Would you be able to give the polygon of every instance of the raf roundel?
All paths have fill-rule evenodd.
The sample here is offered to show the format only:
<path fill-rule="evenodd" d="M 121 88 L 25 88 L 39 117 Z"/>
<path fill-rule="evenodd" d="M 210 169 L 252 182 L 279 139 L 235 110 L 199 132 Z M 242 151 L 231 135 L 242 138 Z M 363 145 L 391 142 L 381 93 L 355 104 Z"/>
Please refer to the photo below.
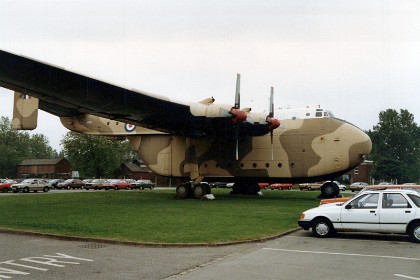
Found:
<path fill-rule="evenodd" d="M 125 128 L 126 132 L 133 132 L 136 128 L 136 126 L 132 124 L 125 124 Z"/>

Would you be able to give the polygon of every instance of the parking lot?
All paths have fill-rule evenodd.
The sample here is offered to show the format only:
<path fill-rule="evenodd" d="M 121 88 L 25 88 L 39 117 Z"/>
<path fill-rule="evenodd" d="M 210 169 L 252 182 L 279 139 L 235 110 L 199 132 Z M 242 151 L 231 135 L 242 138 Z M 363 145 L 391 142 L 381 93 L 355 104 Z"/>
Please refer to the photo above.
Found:
<path fill-rule="evenodd" d="M 54 240 L 38 237 L 0 233 L 0 279 L 64 279 L 239 279 L 396 279 L 420 279 L 420 245 L 412 243 L 404 236 L 368 234 L 340 234 L 337 238 L 327 239 L 313 238 L 309 232 L 300 230 L 291 234 L 267 242 L 217 247 L 185 247 L 159 248 L 126 246 L 87 242 Z"/>

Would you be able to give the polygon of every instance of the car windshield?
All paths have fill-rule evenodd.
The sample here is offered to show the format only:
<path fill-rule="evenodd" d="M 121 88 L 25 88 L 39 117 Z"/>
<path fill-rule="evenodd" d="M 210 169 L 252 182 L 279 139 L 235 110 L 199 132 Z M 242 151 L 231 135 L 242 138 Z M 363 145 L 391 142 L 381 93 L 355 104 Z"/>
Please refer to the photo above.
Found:
<path fill-rule="evenodd" d="M 21 182 L 23 183 L 30 183 L 34 180 L 30 179 L 26 179 Z"/>
<path fill-rule="evenodd" d="M 408 195 L 411 199 L 416 205 L 418 207 L 420 207 L 420 196 L 412 194 L 408 194 Z"/>

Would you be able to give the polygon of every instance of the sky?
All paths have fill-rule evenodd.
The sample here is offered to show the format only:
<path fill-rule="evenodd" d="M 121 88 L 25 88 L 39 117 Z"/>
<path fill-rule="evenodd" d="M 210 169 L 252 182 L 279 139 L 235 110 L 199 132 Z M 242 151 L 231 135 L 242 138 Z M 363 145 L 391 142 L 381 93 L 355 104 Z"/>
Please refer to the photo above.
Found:
<path fill-rule="evenodd" d="M 379 112 L 388 109 L 406 109 L 414 115 L 416 124 L 420 122 L 420 1 L 412 0 L 317 0 L 202 1 L 196 0 L 102 1 L 92 0 L 0 0 L 0 49 L 34 58 L 85 75 L 129 88 L 134 88 L 180 100 L 195 102 L 213 96 L 217 102 L 234 104 L 236 74 L 241 73 L 241 107 L 252 107 L 254 112 L 268 110 L 270 87 L 274 86 L 275 108 L 320 107 L 329 109 L 338 117 L 346 120 L 365 130 L 372 129 L 379 121 Z M 43 133 L 55 150 L 61 150 L 60 141 L 67 131 L 55 116 L 40 111 L 38 126 L 32 133 Z M 0 87 L 0 115 L 12 118 L 13 92 Z"/>

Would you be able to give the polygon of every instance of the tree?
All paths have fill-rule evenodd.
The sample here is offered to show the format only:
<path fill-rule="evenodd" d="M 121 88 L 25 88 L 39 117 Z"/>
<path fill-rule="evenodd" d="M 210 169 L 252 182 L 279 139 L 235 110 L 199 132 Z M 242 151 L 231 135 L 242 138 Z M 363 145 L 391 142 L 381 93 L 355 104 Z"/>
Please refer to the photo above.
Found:
<path fill-rule="evenodd" d="M 56 151 L 52 149 L 46 137 L 41 134 L 37 134 L 30 136 L 28 132 L 18 131 L 12 129 L 11 121 L 6 117 L 0 117 L 0 177 L 15 177 L 17 174 L 17 170 L 16 166 L 21 163 L 24 159 L 33 158 L 52 158 L 57 155 Z"/>
<path fill-rule="evenodd" d="M 401 109 L 399 114 L 395 109 L 388 109 L 385 111 L 381 111 L 379 115 L 379 123 L 367 132 L 371 138 L 373 146 L 371 158 L 375 163 L 375 168 L 373 174 L 374 178 L 387 180 L 396 179 L 400 182 L 413 182 L 418 180 L 420 176 L 419 172 L 420 168 L 420 127 L 414 121 L 414 116 L 406 110 Z"/>
<path fill-rule="evenodd" d="M 115 141 L 109 140 L 101 136 L 95 136 L 77 133 L 75 132 L 68 132 L 61 142 L 63 146 L 63 150 L 64 154 L 72 163 L 74 170 L 78 170 L 81 177 L 90 177 L 101 178 L 114 176 L 115 173 L 119 168 L 122 162 L 135 158 L 135 154 L 131 151 L 131 144 L 127 141 Z"/>

